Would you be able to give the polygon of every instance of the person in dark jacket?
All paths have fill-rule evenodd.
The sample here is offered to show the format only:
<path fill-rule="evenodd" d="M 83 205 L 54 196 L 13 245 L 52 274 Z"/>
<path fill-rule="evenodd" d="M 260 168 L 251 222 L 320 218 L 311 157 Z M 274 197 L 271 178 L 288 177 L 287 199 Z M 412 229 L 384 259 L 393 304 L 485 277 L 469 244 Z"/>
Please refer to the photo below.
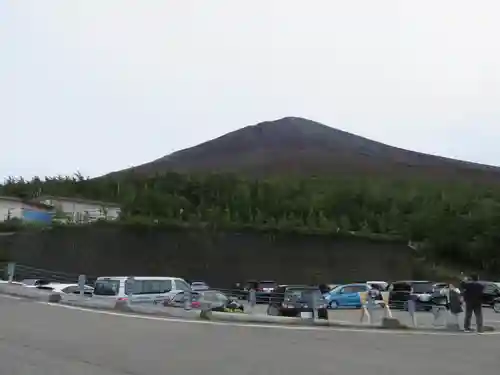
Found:
<path fill-rule="evenodd" d="M 472 314 L 476 315 L 475 316 L 476 324 L 478 332 L 482 332 L 483 328 L 482 304 L 484 285 L 478 282 L 478 275 L 472 275 L 469 281 L 463 283 L 463 296 L 466 307 L 464 325 L 464 331 L 471 331 L 471 324 Z"/>

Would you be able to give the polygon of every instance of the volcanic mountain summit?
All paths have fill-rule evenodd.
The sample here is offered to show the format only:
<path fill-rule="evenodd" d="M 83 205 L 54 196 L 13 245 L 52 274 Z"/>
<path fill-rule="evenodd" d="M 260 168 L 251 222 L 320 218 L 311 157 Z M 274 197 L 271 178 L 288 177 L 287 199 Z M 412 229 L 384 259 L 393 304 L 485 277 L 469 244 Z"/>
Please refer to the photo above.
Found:
<path fill-rule="evenodd" d="M 178 151 L 151 162 L 131 168 L 134 173 L 145 174 L 170 171 L 189 172 L 235 172 L 255 176 L 283 175 L 287 174 L 310 175 L 355 175 L 364 174 L 384 176 L 415 176 L 445 179 L 454 178 L 489 181 L 496 180 L 500 181 L 500 168 L 446 158 L 405 150 L 374 141 L 309 120 L 295 117 L 287 117 L 274 121 L 264 122 L 237 130 L 190 148 Z"/>

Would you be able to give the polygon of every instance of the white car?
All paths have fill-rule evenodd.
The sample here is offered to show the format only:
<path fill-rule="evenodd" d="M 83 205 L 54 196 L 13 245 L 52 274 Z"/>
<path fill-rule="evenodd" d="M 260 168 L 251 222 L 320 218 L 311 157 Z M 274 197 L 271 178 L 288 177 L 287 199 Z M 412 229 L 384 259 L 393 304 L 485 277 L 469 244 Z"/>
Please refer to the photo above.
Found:
<path fill-rule="evenodd" d="M 50 283 L 36 286 L 37 289 L 45 290 L 49 290 L 57 293 L 64 294 L 80 294 L 79 285 L 75 283 Z M 92 296 L 95 289 L 85 284 L 84 289 L 84 295 L 88 297 Z"/>
<path fill-rule="evenodd" d="M 39 286 L 46 285 L 52 283 L 48 280 L 42 279 L 33 279 L 29 278 L 31 279 L 23 279 L 20 283 L 25 287 L 35 288 Z"/>
<path fill-rule="evenodd" d="M 383 281 L 367 281 L 366 283 L 372 287 L 374 287 L 378 289 L 383 291 L 387 290 L 387 289 L 389 285 L 387 282 Z"/>

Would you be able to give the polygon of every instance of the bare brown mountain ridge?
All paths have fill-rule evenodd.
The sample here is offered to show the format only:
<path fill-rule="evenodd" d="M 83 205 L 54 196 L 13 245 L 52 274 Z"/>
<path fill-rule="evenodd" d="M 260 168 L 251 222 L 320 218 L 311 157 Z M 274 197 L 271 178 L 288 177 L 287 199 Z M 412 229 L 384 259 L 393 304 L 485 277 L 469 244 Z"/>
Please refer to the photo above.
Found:
<path fill-rule="evenodd" d="M 273 121 L 269 121 L 245 127 L 192 147 L 175 152 L 148 163 L 110 174 L 118 175 L 126 171 L 144 175 L 173 171 L 178 172 L 234 172 L 259 177 L 290 174 L 307 176 L 344 175 L 368 175 L 387 177 L 411 177 L 452 180 L 458 179 L 473 182 L 500 182 L 500 168 L 496 167 L 437 156 L 407 150 L 391 146 L 305 119 L 296 117 L 288 117 Z"/>

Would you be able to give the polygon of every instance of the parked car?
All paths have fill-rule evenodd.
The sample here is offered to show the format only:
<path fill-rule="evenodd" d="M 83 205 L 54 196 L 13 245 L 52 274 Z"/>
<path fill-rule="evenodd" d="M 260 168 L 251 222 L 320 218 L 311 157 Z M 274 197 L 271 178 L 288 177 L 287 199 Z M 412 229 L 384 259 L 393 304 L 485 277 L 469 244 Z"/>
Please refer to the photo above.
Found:
<path fill-rule="evenodd" d="M 399 281 L 392 283 L 389 289 L 389 306 L 394 309 L 401 309 L 406 310 L 408 306 L 408 302 L 412 289 L 414 294 L 416 297 L 416 309 L 419 310 L 429 311 L 432 309 L 431 300 L 433 289 L 433 287 L 437 284 L 431 281 L 404 280 L 406 281 Z"/>
<path fill-rule="evenodd" d="M 166 299 L 170 299 L 180 291 L 190 291 L 192 287 L 184 280 L 177 277 L 138 276 L 133 278 L 133 288 L 131 297 L 131 302 L 136 303 L 147 303 L 160 302 Z M 110 277 L 100 277 L 96 279 L 93 296 L 98 299 L 109 300 L 126 300 L 129 298 L 127 281 L 129 277 L 112 276 Z"/>
<path fill-rule="evenodd" d="M 252 287 L 257 288 L 257 286 L 259 282 L 256 280 L 248 280 L 244 282 L 238 282 L 234 283 L 231 289 L 231 295 L 236 297 L 239 299 L 245 300 L 248 299 L 248 293 L 251 288 Z"/>
<path fill-rule="evenodd" d="M 299 317 L 305 313 L 309 314 L 313 312 L 313 308 L 312 304 L 315 305 L 317 310 L 319 319 L 328 319 L 328 315 L 326 302 L 318 287 L 307 286 L 303 285 L 281 285 L 271 293 L 269 304 L 267 311 L 268 315 L 278 316 Z"/>
<path fill-rule="evenodd" d="M 166 299 L 163 300 L 163 305 L 166 307 L 177 307 L 184 308 L 185 306 L 185 300 L 186 296 L 184 291 L 178 291 L 173 297 Z M 191 294 L 191 308 L 196 309 L 200 308 L 201 307 L 200 298 L 200 293 L 198 292 L 193 291 Z"/>
<path fill-rule="evenodd" d="M 197 291 L 208 290 L 210 289 L 209 285 L 203 281 L 195 281 L 191 283 L 191 288 L 193 291 Z"/>
<path fill-rule="evenodd" d="M 446 283 L 436 283 L 432 286 L 431 293 L 435 293 L 438 292 L 444 288 L 448 286 L 448 284 Z"/>
<path fill-rule="evenodd" d="M 342 284 L 321 284 L 318 286 L 323 296 L 324 296 L 329 293 L 329 292 L 337 287 Z"/>
<path fill-rule="evenodd" d="M 207 290 L 198 292 L 200 296 L 198 300 L 201 304 L 209 303 L 212 311 L 221 312 L 237 312 L 241 313 L 244 312 L 244 306 L 234 298 L 228 296 L 222 292 L 217 290 Z"/>
<path fill-rule="evenodd" d="M 484 285 L 483 296 L 483 305 L 494 308 L 495 312 L 500 312 L 500 287 L 496 283 L 492 282 L 484 281 L 479 282 Z"/>
<path fill-rule="evenodd" d="M 389 286 L 389 285 L 387 282 L 383 281 L 368 281 L 365 283 L 372 287 L 381 291 L 386 291 Z"/>
<path fill-rule="evenodd" d="M 492 306 L 493 310 L 497 313 L 500 313 L 500 298 L 498 298 L 494 300 Z"/>
<path fill-rule="evenodd" d="M 53 282 L 47 279 L 40 279 L 30 278 L 28 279 L 23 279 L 21 282 L 21 284 L 25 287 L 33 287 L 33 288 L 37 287 L 41 285 L 46 285 L 51 283 Z"/>
<path fill-rule="evenodd" d="M 271 293 L 278 287 L 278 283 L 276 281 L 270 280 L 261 280 L 257 285 L 256 293 L 257 303 L 269 303 L 269 298 L 271 297 Z"/>
<path fill-rule="evenodd" d="M 66 283 L 49 283 L 45 284 L 36 286 L 37 289 L 51 291 L 62 294 L 75 294 L 80 295 L 79 285 L 74 283 L 64 284 Z M 92 297 L 94 288 L 86 285 L 84 287 L 84 295 L 88 297 Z"/>
<path fill-rule="evenodd" d="M 328 293 L 325 299 L 327 303 L 327 307 L 332 309 L 343 308 L 360 308 L 362 304 L 359 292 L 367 292 L 370 288 L 369 284 L 363 283 L 358 283 L 356 284 L 351 284 L 341 285 L 337 287 Z"/>

